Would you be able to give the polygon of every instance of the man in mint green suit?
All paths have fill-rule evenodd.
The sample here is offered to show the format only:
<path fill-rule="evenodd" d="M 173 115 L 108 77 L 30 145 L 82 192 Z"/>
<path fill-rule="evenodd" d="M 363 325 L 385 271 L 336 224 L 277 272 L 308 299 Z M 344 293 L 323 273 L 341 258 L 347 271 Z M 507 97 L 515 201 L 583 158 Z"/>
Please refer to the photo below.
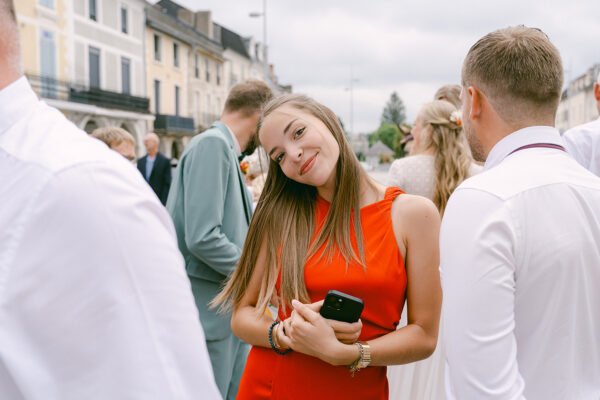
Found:
<path fill-rule="evenodd" d="M 267 85 L 259 81 L 249 81 L 234 86 L 228 96 L 222 116 L 209 129 L 193 138 L 183 153 L 172 183 L 166 206 L 174 222 L 179 248 L 183 254 L 200 318 L 205 334 L 216 383 L 224 399 L 235 399 L 249 349 L 248 345 L 233 335 L 230 326 L 231 314 L 217 314 L 216 310 L 208 308 L 208 304 L 217 294 L 223 282 L 235 268 L 239 260 L 252 212 L 252 202 L 241 171 L 238 158 L 244 150 L 251 152 L 254 147 L 253 135 L 263 106 L 273 95 Z"/>

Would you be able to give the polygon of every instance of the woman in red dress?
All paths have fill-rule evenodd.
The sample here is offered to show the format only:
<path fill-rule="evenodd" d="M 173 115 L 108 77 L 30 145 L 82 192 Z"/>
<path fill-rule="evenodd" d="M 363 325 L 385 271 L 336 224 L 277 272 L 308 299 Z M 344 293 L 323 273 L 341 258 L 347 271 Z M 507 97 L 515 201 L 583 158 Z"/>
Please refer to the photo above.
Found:
<path fill-rule="evenodd" d="M 273 100 L 266 106 L 258 126 L 258 138 L 271 159 L 265 185 L 250 226 L 239 265 L 214 303 L 234 310 L 231 325 L 234 333 L 252 346 L 238 392 L 238 399 L 385 399 L 389 396 L 385 365 L 410 363 L 428 357 L 436 347 L 441 300 L 438 240 L 440 217 L 435 205 L 423 197 L 407 195 L 397 188 L 387 188 L 369 178 L 354 155 L 333 111 L 303 95 L 286 95 Z M 348 323 L 325 319 L 318 312 L 329 289 L 334 289 L 364 300 L 364 309 L 359 322 Z M 272 299 L 278 299 L 279 311 L 275 322 L 263 312 Z M 406 297 L 408 310 L 408 326 L 396 330 Z"/>

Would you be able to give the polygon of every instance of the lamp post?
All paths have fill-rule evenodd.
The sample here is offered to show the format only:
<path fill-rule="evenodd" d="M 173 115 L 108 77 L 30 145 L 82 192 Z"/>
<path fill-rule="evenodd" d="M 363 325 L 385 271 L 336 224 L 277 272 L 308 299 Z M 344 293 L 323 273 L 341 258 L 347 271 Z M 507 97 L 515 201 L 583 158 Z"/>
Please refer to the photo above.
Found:
<path fill-rule="evenodd" d="M 360 80 L 354 78 L 353 71 L 353 67 L 351 67 L 351 72 L 350 83 L 349 87 L 348 87 L 343 90 L 351 92 L 350 93 L 350 135 L 354 134 L 353 112 L 353 91 L 354 83 L 359 81 Z"/>
<path fill-rule="evenodd" d="M 261 12 L 251 12 L 249 15 L 250 17 L 255 18 L 262 17 L 263 19 L 263 62 L 266 67 L 267 65 L 267 23 L 266 4 L 266 0 L 263 0 L 263 11 Z"/>

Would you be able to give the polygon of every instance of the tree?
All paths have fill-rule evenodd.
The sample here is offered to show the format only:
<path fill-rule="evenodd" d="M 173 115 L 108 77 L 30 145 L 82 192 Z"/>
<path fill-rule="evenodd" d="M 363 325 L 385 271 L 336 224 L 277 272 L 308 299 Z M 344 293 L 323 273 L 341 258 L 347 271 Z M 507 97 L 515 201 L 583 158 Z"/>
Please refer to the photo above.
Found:
<path fill-rule="evenodd" d="M 405 111 L 405 107 L 402 100 L 395 91 L 391 95 L 389 99 L 384 108 L 381 119 L 381 123 L 386 123 L 398 125 L 404 122 L 406 118 Z"/>
<path fill-rule="evenodd" d="M 394 143 L 396 136 L 400 134 L 399 130 L 396 125 L 389 123 L 383 122 L 378 129 L 369 136 L 369 145 L 371 146 L 378 141 L 380 141 L 391 149 L 394 149 Z"/>

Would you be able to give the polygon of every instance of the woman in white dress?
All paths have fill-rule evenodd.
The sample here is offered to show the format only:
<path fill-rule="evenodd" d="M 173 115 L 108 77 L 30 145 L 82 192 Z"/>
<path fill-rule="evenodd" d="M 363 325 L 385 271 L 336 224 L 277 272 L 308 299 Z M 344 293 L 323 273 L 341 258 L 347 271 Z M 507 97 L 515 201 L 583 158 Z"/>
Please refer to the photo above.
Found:
<path fill-rule="evenodd" d="M 437 100 L 426 104 L 420 110 L 411 133 L 415 139 L 413 155 L 394 161 L 389 170 L 387 182 L 388 186 L 397 186 L 407 193 L 420 195 L 431 199 L 437 206 L 442 217 L 450 194 L 466 178 L 481 171 L 481 167 L 474 163 L 462 130 L 459 111 L 448 101 Z M 388 367 L 389 399 L 445 400 L 444 377 L 444 357 L 441 339 L 433 355 L 427 359 L 410 364 Z M 406 311 L 404 311 L 399 326 L 404 326 L 407 322 Z M 440 324 L 440 331 L 444 328 Z"/>

